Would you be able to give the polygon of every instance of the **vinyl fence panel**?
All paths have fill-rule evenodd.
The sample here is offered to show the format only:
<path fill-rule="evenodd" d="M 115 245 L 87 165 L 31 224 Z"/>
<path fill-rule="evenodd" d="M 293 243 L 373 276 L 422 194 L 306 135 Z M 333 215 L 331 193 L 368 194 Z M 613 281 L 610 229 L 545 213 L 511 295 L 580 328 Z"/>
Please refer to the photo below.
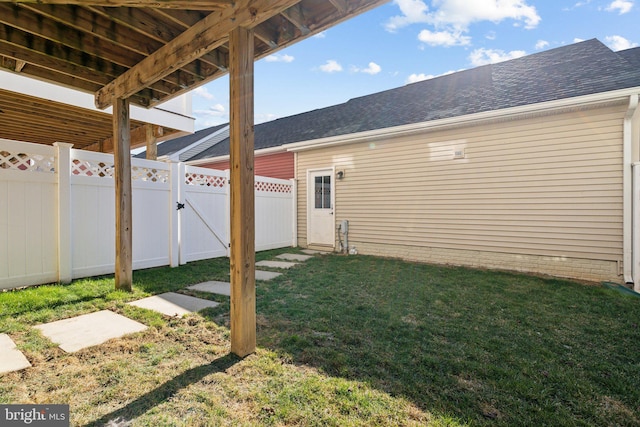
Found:
<path fill-rule="evenodd" d="M 53 147 L 0 139 L 0 289 L 13 288 L 113 273 L 115 260 L 115 199 L 113 155 L 72 149 L 70 144 L 57 144 Z M 134 158 L 132 162 L 133 244 L 133 268 L 138 269 L 167 265 L 173 266 L 196 260 L 227 256 L 229 251 L 229 172 Z M 295 182 L 257 176 L 255 185 L 256 205 L 256 251 L 295 245 Z"/>

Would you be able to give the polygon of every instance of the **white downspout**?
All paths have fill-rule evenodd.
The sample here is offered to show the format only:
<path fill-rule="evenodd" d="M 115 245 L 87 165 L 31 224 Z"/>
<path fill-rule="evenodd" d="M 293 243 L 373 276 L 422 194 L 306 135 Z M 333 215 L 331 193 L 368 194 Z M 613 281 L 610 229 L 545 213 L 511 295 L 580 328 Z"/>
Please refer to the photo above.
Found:
<path fill-rule="evenodd" d="M 639 100 L 638 94 L 634 94 L 629 96 L 629 105 L 624 118 L 623 129 L 623 273 L 625 283 L 634 283 L 634 276 L 640 272 L 634 272 L 634 265 L 635 257 L 639 255 L 633 253 L 633 243 L 639 230 L 633 230 L 633 219 L 638 203 L 634 203 L 633 196 L 633 172 L 632 167 L 633 159 L 633 117 L 638 106 Z"/>

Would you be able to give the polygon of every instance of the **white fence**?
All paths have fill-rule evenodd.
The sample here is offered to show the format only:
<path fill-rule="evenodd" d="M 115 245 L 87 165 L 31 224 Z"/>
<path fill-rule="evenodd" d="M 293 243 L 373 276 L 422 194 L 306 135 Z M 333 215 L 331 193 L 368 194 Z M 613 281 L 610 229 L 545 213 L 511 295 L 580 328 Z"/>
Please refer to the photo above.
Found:
<path fill-rule="evenodd" d="M 54 147 L 0 139 L 0 289 L 11 288 L 60 281 L 114 272 L 115 252 L 115 196 L 112 155 L 71 149 L 69 144 L 58 144 Z M 133 244 L 133 268 L 138 269 L 166 265 L 176 266 L 191 261 L 229 255 L 229 172 L 132 158 Z M 256 176 L 256 251 L 296 245 L 295 182 Z"/>

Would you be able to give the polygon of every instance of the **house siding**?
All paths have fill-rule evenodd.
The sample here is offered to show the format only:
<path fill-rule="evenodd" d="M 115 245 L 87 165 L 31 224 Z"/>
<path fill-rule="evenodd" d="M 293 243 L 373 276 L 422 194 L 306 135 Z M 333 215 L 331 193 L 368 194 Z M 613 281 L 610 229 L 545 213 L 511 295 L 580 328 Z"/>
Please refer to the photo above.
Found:
<path fill-rule="evenodd" d="M 254 171 L 255 175 L 265 176 L 282 179 L 292 179 L 294 176 L 294 154 L 290 152 L 284 152 L 282 153 L 278 153 L 259 156 L 256 156 L 254 160 Z M 207 163 L 199 166 L 213 169 L 222 170 L 229 169 L 229 160 Z"/>
<path fill-rule="evenodd" d="M 355 245 L 360 253 L 399 257 L 421 261 L 525 271 L 592 280 L 618 280 L 619 262 L 623 257 L 622 135 L 625 106 L 620 105 L 555 115 L 432 132 L 386 140 L 333 146 L 298 152 L 298 228 L 299 244 L 306 247 L 306 170 L 332 166 L 345 172 L 344 180 L 336 180 L 335 209 L 336 224 L 349 219 L 349 245 Z M 454 159 L 453 150 L 464 149 L 464 158 Z"/>

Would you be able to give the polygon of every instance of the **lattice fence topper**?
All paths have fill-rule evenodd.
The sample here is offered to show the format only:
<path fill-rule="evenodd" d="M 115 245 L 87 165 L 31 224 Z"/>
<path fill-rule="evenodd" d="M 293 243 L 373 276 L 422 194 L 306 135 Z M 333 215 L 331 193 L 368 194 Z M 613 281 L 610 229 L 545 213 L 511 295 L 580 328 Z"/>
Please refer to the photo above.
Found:
<path fill-rule="evenodd" d="M 95 161 L 73 159 L 71 163 L 71 175 L 91 177 L 108 178 L 113 178 L 114 172 L 114 164 Z"/>
<path fill-rule="evenodd" d="M 201 186 L 214 187 L 223 188 L 226 184 L 226 177 L 222 176 L 214 176 L 195 173 L 185 173 L 185 183 L 188 185 Z"/>
<path fill-rule="evenodd" d="M 6 169 L 32 172 L 55 173 L 55 158 L 52 156 L 47 156 L 36 154 L 22 153 L 11 153 L 7 151 L 0 151 L 0 169 Z"/>
<path fill-rule="evenodd" d="M 170 171 L 166 170 L 151 168 L 133 166 L 132 171 L 132 180 L 137 180 L 149 182 L 155 182 L 166 183 L 170 182 Z"/>
<path fill-rule="evenodd" d="M 288 184 L 275 183 L 269 182 L 259 181 L 255 181 L 255 190 L 264 192 L 279 193 L 287 193 L 287 194 L 292 192 L 292 185 Z"/>

